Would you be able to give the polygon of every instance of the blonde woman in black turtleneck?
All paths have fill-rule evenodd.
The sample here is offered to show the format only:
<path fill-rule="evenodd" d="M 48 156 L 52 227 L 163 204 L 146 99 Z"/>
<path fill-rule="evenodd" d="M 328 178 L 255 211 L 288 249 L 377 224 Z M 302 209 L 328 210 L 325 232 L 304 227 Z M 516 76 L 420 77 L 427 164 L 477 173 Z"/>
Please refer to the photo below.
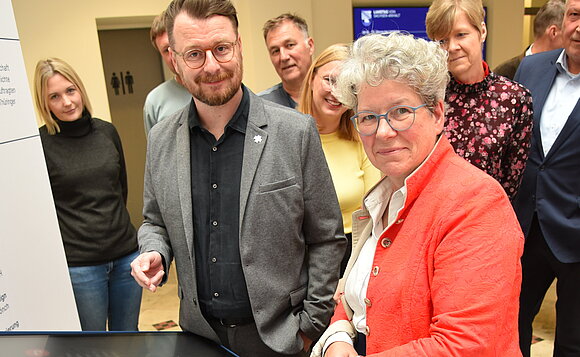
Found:
<path fill-rule="evenodd" d="M 127 176 L 123 152 L 119 136 L 112 124 L 91 116 L 92 109 L 81 80 L 72 67 L 62 60 L 55 58 L 48 58 L 37 63 L 35 74 L 35 99 L 38 110 L 45 125 L 39 129 L 50 180 L 63 243 L 80 320 L 83 331 L 103 331 L 107 329 L 111 331 L 137 331 L 142 290 L 130 275 L 130 263 L 139 254 L 135 229 L 132 225 L 126 207 L 127 191 Z"/>

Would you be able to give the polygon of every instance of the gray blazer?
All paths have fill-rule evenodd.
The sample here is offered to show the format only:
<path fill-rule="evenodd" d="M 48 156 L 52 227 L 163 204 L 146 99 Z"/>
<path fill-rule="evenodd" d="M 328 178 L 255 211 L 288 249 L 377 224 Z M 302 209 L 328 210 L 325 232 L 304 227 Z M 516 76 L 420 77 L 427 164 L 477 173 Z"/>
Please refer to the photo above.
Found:
<path fill-rule="evenodd" d="M 242 174 L 240 190 L 240 254 L 254 317 L 261 339 L 272 349 L 280 353 L 296 354 L 304 347 L 298 333 L 299 329 L 314 340 L 326 329 L 333 312 L 332 296 L 337 286 L 339 267 L 346 245 L 338 201 L 313 118 L 262 99 L 250 92 L 250 107 L 244 147 Z M 139 230 L 138 237 L 141 252 L 157 251 L 163 256 L 166 270 L 174 257 L 179 281 L 180 313 L 180 325 L 185 330 L 219 341 L 216 335 L 202 315 L 199 307 L 196 281 L 191 192 L 188 106 L 158 124 L 151 131 L 148 143 L 144 190 L 144 222 Z"/>

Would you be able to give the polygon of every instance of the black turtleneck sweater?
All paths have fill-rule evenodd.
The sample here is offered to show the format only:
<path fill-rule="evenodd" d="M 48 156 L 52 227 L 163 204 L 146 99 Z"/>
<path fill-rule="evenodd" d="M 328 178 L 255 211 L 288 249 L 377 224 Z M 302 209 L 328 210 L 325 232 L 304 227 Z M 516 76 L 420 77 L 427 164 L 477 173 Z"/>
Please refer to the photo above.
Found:
<path fill-rule="evenodd" d="M 137 250 L 136 232 L 130 221 L 130 217 L 126 208 L 127 190 L 127 178 L 124 157 L 120 139 L 116 130 L 110 123 L 91 117 L 88 113 L 84 113 L 83 117 L 73 122 L 57 121 L 62 131 L 54 135 L 49 135 L 45 126 L 39 128 L 61 233 L 69 266 L 82 266 L 102 264 L 114 260 Z"/>

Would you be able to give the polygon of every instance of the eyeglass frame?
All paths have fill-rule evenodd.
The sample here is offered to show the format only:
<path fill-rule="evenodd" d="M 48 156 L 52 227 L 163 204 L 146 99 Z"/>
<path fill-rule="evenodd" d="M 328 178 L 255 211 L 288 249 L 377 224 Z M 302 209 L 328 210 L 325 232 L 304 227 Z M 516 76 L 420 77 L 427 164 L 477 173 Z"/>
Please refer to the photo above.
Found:
<path fill-rule="evenodd" d="M 182 52 L 175 51 L 173 48 L 171 48 L 172 52 L 182 58 L 187 67 L 191 69 L 197 69 L 202 68 L 205 64 L 207 60 L 207 51 L 210 51 L 215 60 L 220 63 L 227 63 L 231 61 L 234 57 L 235 53 L 235 49 L 239 41 L 237 38 L 234 42 L 222 42 L 218 43 L 212 47 L 203 49 L 196 48 L 192 48 L 186 51 Z M 217 58 L 213 51 L 217 47 L 224 45 L 232 45 L 232 57 L 226 61 L 222 61 Z M 196 67 L 192 67 L 187 63 L 189 62 L 185 59 L 185 55 L 192 51 L 198 51 L 204 55 L 204 59 L 200 66 Z"/>
<path fill-rule="evenodd" d="M 319 77 L 321 82 L 324 89 L 329 91 L 332 89 L 336 82 L 336 76 L 332 76 L 329 74 L 325 76 L 322 76 L 318 73 L 314 74 Z M 315 70 L 318 71 L 318 69 Z"/>
<path fill-rule="evenodd" d="M 370 111 L 361 111 L 354 114 L 350 119 L 352 121 L 356 131 L 363 136 L 372 136 L 377 132 L 380 125 L 380 121 L 383 117 L 391 129 L 398 132 L 405 131 L 411 128 L 416 118 L 416 111 L 421 108 L 426 107 L 428 110 L 429 108 L 426 103 L 424 103 L 416 107 L 414 107 L 407 105 L 397 105 L 390 108 L 383 114 L 378 114 L 374 112 Z M 413 119 L 407 128 L 401 129 L 397 129 L 393 127 L 388 118 L 388 114 L 394 109 L 403 108 L 401 107 L 412 109 L 413 113 Z M 372 133 L 368 134 L 364 134 L 360 132 L 356 119 L 362 113 L 374 114 L 377 118 L 377 124 L 375 129 Z"/>

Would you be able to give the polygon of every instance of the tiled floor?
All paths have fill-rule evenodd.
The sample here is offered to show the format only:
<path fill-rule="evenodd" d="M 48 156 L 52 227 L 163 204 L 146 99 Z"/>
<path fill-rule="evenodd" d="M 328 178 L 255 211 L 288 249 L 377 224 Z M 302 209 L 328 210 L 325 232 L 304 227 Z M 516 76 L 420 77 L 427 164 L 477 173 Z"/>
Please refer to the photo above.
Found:
<path fill-rule="evenodd" d="M 169 331 L 179 331 L 178 320 L 178 313 L 179 299 L 177 293 L 177 281 L 174 269 L 170 269 L 170 275 L 167 283 L 155 293 L 144 291 L 143 295 L 139 327 L 141 331 L 154 331 L 158 330 Z M 534 323 L 534 334 L 539 340 L 532 345 L 532 357 L 551 357 L 553 349 L 555 312 L 554 309 L 555 299 L 555 289 L 553 285 L 549 291 L 538 315 Z"/>
<path fill-rule="evenodd" d="M 555 284 L 553 284 L 547 293 L 541 308 L 534 322 L 534 335 L 544 340 L 532 344 L 532 357 L 551 357 L 553 352 L 554 333 L 555 321 L 555 311 L 556 293 Z"/>
<path fill-rule="evenodd" d="M 177 294 L 177 281 L 175 269 L 170 269 L 169 277 L 167 283 L 154 293 L 147 290 L 143 290 L 142 302 L 139 323 L 139 329 L 142 331 L 155 331 L 159 330 L 168 331 L 180 331 L 178 324 L 178 316 L 179 298 Z"/>

